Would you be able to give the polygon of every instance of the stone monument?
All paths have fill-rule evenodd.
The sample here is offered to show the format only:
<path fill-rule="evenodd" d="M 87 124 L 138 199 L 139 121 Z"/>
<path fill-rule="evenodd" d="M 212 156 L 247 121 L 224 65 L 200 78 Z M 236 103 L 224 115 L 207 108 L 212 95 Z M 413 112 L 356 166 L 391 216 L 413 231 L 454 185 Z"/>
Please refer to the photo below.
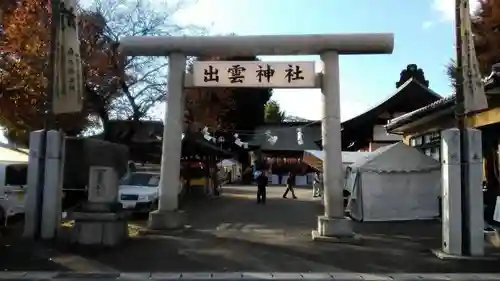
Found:
<path fill-rule="evenodd" d="M 128 236 L 128 227 L 126 215 L 121 205 L 118 201 L 118 176 L 114 168 L 101 166 L 91 166 L 90 170 L 88 196 L 88 201 L 84 203 L 80 209 L 69 214 L 69 217 L 75 221 L 72 236 L 72 242 L 83 245 L 108 246 L 114 246 L 119 244 L 125 240 Z"/>

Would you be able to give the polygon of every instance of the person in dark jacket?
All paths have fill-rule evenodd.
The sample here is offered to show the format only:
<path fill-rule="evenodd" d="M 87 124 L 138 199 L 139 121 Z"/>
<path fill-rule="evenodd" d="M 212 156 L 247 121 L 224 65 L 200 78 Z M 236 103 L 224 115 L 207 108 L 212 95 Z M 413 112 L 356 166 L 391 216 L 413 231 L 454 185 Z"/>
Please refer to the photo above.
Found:
<path fill-rule="evenodd" d="M 128 161 L 128 173 L 133 173 L 137 171 L 137 169 L 135 163 L 132 161 Z"/>
<path fill-rule="evenodd" d="M 286 188 L 287 187 L 283 195 L 283 198 L 287 198 L 287 195 L 289 191 L 292 193 L 293 199 L 297 199 L 294 192 L 295 180 L 295 174 L 291 172 L 289 172 L 287 180 Z"/>
<path fill-rule="evenodd" d="M 266 200 L 266 188 L 268 183 L 268 179 L 267 174 L 265 171 L 261 171 L 256 180 L 257 182 L 257 201 L 258 205 L 260 203 L 265 204 Z"/>

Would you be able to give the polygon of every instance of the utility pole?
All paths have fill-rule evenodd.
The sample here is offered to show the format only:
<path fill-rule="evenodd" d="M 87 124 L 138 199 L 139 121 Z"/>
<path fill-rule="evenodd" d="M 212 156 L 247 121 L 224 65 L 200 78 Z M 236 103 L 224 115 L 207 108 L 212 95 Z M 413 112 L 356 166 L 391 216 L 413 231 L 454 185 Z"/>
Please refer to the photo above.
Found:
<path fill-rule="evenodd" d="M 468 172 L 469 166 L 467 161 L 469 152 L 468 149 L 468 141 L 466 127 L 465 99 L 464 94 L 462 67 L 463 67 L 462 56 L 462 27 L 461 10 L 462 0 L 455 0 L 455 24 L 456 46 L 456 62 L 457 66 L 456 85 L 456 105 L 455 114 L 460 137 L 460 183 L 461 197 L 462 245 L 462 252 L 465 257 L 471 255 L 470 250 L 470 234 L 469 229 L 470 225 L 469 216 L 468 198 L 470 197 L 468 185 L 469 182 L 468 177 L 469 173 Z"/>

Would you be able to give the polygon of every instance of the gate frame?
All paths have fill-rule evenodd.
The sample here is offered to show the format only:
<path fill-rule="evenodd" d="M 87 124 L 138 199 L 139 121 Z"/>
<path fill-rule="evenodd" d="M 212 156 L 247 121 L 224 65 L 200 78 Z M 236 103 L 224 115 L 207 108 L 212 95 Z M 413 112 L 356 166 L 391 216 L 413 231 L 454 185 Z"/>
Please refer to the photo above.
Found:
<path fill-rule="evenodd" d="M 394 35 L 387 33 L 365 34 L 293 35 L 239 36 L 180 36 L 172 37 L 150 36 L 138 36 L 122 38 L 119 43 L 119 49 L 122 54 L 130 56 L 169 56 L 168 75 L 168 93 L 163 133 L 159 209 L 149 214 L 148 228 L 155 230 L 165 230 L 183 227 L 185 223 L 185 217 L 178 210 L 178 199 L 177 194 L 180 183 L 179 179 L 181 150 L 181 138 L 183 123 L 184 89 L 194 87 L 192 77 L 186 74 L 186 56 L 217 56 L 230 57 L 241 56 L 300 55 L 319 55 L 324 65 L 315 88 L 321 88 L 323 95 L 322 143 L 325 156 L 323 161 L 324 185 L 324 215 L 318 217 L 318 229 L 313 230 L 312 237 L 316 240 L 335 240 L 352 237 L 354 233 L 349 219 L 345 218 L 343 199 L 343 179 L 341 151 L 340 87 L 339 78 L 339 55 L 384 54 L 391 54 L 394 47 Z"/>

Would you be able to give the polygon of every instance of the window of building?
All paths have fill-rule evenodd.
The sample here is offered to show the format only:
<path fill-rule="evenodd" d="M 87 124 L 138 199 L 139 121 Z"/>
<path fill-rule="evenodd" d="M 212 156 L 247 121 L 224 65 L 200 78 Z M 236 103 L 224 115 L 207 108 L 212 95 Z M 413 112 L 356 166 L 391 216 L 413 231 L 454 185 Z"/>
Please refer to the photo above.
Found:
<path fill-rule="evenodd" d="M 440 161 L 440 148 L 438 147 L 433 147 L 435 148 L 431 148 L 431 157 L 432 157 L 436 160 Z"/>
<path fill-rule="evenodd" d="M 431 134 L 426 134 L 425 136 L 424 134 L 424 139 L 423 143 L 426 144 L 431 142 Z"/>
<path fill-rule="evenodd" d="M 411 146 L 417 146 L 422 145 L 422 136 L 417 136 L 419 137 L 414 137 L 409 141 L 412 142 Z"/>
<path fill-rule="evenodd" d="M 418 149 L 423 153 L 427 155 L 432 157 L 440 162 L 440 132 L 438 131 L 436 132 L 432 132 L 413 137 L 410 140 L 410 146 L 414 147 Z"/>
<path fill-rule="evenodd" d="M 434 142 L 440 142 L 440 132 L 438 131 L 436 132 L 434 132 L 430 134 L 431 136 L 431 141 Z"/>
<path fill-rule="evenodd" d="M 412 147 L 416 145 L 416 141 L 415 138 L 411 138 L 410 141 L 410 146 L 412 146 Z"/>

